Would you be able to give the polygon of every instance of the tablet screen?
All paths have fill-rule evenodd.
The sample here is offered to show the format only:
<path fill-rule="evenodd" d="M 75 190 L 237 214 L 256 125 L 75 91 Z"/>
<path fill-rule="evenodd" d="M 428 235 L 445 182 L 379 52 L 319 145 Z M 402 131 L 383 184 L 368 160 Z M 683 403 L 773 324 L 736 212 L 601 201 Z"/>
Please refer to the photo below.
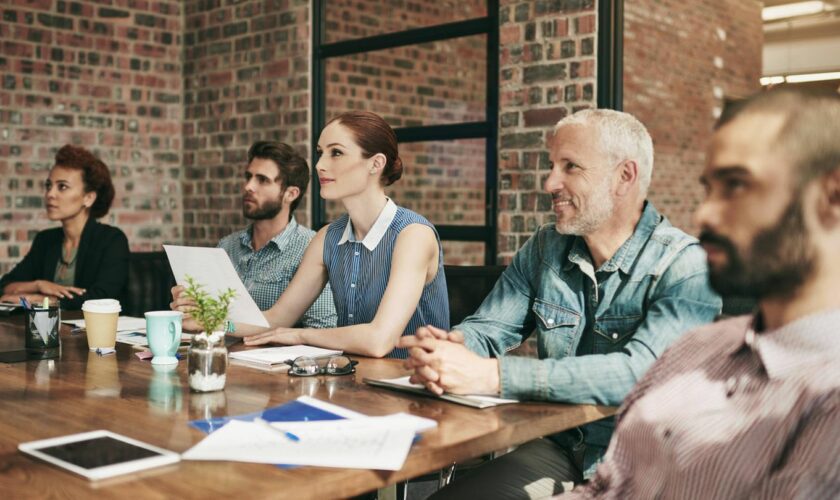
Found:
<path fill-rule="evenodd" d="M 155 451 L 141 447 L 107 436 L 103 436 L 37 449 L 42 453 L 85 469 L 92 469 L 151 457 L 160 456 Z"/>

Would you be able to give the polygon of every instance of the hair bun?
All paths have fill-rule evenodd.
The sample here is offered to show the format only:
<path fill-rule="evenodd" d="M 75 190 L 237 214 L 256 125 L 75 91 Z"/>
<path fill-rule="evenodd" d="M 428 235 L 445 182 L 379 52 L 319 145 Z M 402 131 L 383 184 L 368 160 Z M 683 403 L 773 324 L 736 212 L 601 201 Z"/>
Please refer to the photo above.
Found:
<path fill-rule="evenodd" d="M 393 162 L 391 168 L 389 169 L 386 181 L 386 186 L 392 184 L 401 178 L 403 171 L 403 163 L 401 158 L 398 155 Z"/>

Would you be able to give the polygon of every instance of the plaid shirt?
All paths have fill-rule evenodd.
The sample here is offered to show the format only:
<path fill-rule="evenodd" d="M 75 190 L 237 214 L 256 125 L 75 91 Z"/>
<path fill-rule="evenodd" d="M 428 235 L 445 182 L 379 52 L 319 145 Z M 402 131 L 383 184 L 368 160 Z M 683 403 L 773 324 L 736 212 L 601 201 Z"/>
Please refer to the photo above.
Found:
<path fill-rule="evenodd" d="M 230 258 L 245 286 L 260 309 L 267 310 L 275 303 L 288 286 L 299 266 L 306 247 L 314 236 L 315 232 L 298 224 L 293 218 L 282 232 L 274 237 L 259 251 L 253 251 L 251 235 L 251 226 L 227 236 L 219 242 L 218 247 L 224 249 Z M 328 284 L 316 301 L 306 312 L 296 326 L 315 328 L 330 328 L 336 326 L 336 315 L 331 291 Z"/>

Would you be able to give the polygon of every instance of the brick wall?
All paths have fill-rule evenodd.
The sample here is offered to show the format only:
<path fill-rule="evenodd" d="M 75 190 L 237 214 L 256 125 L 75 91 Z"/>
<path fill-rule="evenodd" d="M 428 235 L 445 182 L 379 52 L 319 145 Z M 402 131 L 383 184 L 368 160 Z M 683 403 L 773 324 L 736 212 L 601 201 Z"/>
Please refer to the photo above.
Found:
<path fill-rule="evenodd" d="M 329 59 L 326 65 L 326 109 L 328 118 L 345 110 L 364 109 L 379 113 L 394 127 L 447 124 L 485 120 L 486 86 L 486 36 L 480 35 L 409 46 Z M 485 141 L 481 139 L 466 140 L 410 143 L 400 145 L 400 153 L 405 167 L 403 178 L 387 189 L 388 194 L 399 204 L 422 214 L 435 224 L 485 225 Z M 402 2 L 385 3 L 378 0 L 337 0 L 328 2 L 326 30 L 326 41 L 338 41 L 479 17 L 486 15 L 486 2 L 482 0 Z M 484 247 L 482 243 L 444 242 L 446 264 L 483 264 Z M 327 217 L 332 220 L 344 211 L 341 205 L 333 202 L 327 205 Z"/>
<path fill-rule="evenodd" d="M 541 189 L 548 172 L 548 156 L 545 141 L 548 133 L 559 119 L 574 111 L 595 105 L 595 50 L 597 18 L 595 0 L 552 0 L 518 1 L 502 0 L 500 14 L 500 51 L 499 152 L 499 210 L 498 253 L 500 262 L 506 263 L 539 225 L 554 220 L 550 199 Z"/>
<path fill-rule="evenodd" d="M 118 192 L 113 212 L 105 219 L 127 231 L 134 249 L 151 249 L 166 241 L 209 245 L 245 223 L 240 213 L 241 170 L 248 145 L 259 139 L 283 140 L 308 153 L 310 115 L 310 3 L 305 0 L 223 2 L 219 0 L 113 0 L 108 5 L 58 0 L 8 0 L 0 9 L 0 178 L 0 271 L 22 258 L 34 233 L 50 225 L 44 218 L 41 186 L 56 148 L 68 142 L 89 146 L 111 166 Z M 729 0 L 723 2 L 630 0 L 626 1 L 625 108 L 647 123 L 656 143 L 657 159 L 651 198 L 679 226 L 692 230 L 689 216 L 701 194 L 696 182 L 712 122 L 724 99 L 755 90 L 760 69 L 761 24 L 758 2 Z M 538 225 L 552 220 L 548 198 L 540 189 L 548 168 L 545 139 L 554 122 L 574 110 L 595 105 L 596 0 L 502 0 L 500 8 L 499 258 L 506 263 Z M 395 126 L 483 119 L 483 37 L 471 37 L 332 60 L 328 67 L 328 115 L 358 106 L 382 113 Z M 483 223 L 483 144 L 476 140 L 402 145 L 408 171 L 390 192 L 399 201 L 439 223 Z M 327 24 L 328 42 L 484 15 L 480 1 L 379 2 L 372 0 L 334 0 L 329 3 Z M 447 262 L 479 262 L 480 244 L 447 243 Z M 308 224 L 308 199 L 299 209 L 298 220 Z"/>
<path fill-rule="evenodd" d="M 655 165 L 649 197 L 674 225 L 693 233 L 697 230 L 691 217 L 702 196 L 702 188 L 697 180 L 703 167 L 705 155 L 713 124 L 727 98 L 742 97 L 758 90 L 761 73 L 761 54 L 763 39 L 760 2 L 750 0 L 723 0 L 715 2 L 668 0 L 626 0 L 625 6 L 624 71 L 624 109 L 638 117 L 648 128 L 654 140 L 655 152 Z"/>
<path fill-rule="evenodd" d="M 43 186 L 57 149 L 67 143 L 81 145 L 93 151 L 110 167 L 117 193 L 112 210 L 102 221 L 119 226 L 126 232 L 135 250 L 151 249 L 166 240 L 180 240 L 182 221 L 181 194 L 181 35 L 181 2 L 177 0 L 134 1 L 120 0 L 104 3 L 46 0 L 6 0 L 0 10 L 0 163 L 0 273 L 7 271 L 25 255 L 36 232 L 56 224 L 47 221 L 43 207 Z"/>
<path fill-rule="evenodd" d="M 277 140 L 289 143 L 309 155 L 310 62 L 309 2 L 305 0 L 270 1 L 255 0 L 233 3 L 216 0 L 190 0 L 185 3 L 184 57 L 184 168 L 184 240 L 189 245 L 215 245 L 219 238 L 244 225 L 245 221 L 241 214 L 241 185 L 247 150 L 255 140 Z M 308 197 L 296 211 L 298 221 L 308 223 Z"/>

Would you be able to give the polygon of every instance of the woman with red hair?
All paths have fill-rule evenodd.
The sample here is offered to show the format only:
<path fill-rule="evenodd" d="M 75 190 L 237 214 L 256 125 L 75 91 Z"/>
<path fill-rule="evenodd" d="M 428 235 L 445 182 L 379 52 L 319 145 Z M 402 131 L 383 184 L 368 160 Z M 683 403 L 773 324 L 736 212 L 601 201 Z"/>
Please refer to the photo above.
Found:
<path fill-rule="evenodd" d="M 244 335 L 247 346 L 269 343 L 314 345 L 374 357 L 405 358 L 408 352 L 395 346 L 402 335 L 413 335 L 418 327 L 428 325 L 447 328 L 449 324 L 448 296 L 443 268 L 443 252 L 439 236 L 433 225 L 421 215 L 395 204 L 385 193 L 385 188 L 400 178 L 403 170 L 395 133 L 382 117 L 367 111 L 352 111 L 339 115 L 330 121 L 321 133 L 317 146 L 320 157 L 315 167 L 320 181 L 320 194 L 324 199 L 340 201 L 347 213 L 319 231 L 308 247 L 298 270 L 289 286 L 272 308 L 263 313 L 273 329 L 259 333 L 255 328 L 237 325 L 237 333 Z M 291 328 L 328 283 L 332 291 L 337 315 L 337 328 L 319 329 Z"/>
<path fill-rule="evenodd" d="M 66 145 L 56 153 L 55 163 L 46 182 L 44 199 L 49 220 L 61 222 L 61 227 L 44 230 L 37 234 L 28 253 L 18 265 L 0 279 L 1 302 L 17 302 L 19 297 L 26 297 L 30 302 L 41 303 L 45 297 L 60 301 L 62 309 L 78 310 L 86 299 L 121 298 L 127 281 L 128 273 L 129 247 L 125 234 L 117 228 L 98 223 L 96 219 L 103 217 L 109 211 L 115 192 L 107 166 L 84 148 Z"/>

